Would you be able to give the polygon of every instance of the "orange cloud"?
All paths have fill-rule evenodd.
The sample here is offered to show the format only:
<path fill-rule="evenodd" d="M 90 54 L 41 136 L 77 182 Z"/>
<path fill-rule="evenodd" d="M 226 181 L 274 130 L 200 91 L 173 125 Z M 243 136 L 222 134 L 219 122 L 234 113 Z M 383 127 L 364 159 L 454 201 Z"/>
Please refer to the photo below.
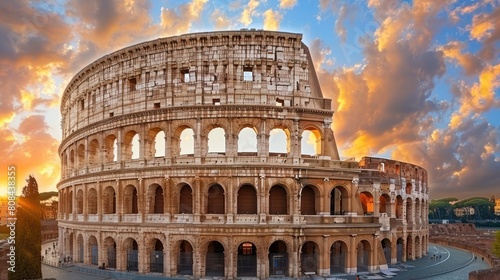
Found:
<path fill-rule="evenodd" d="M 255 0 L 249 0 L 249 1 L 245 7 L 240 17 L 240 22 L 246 26 L 247 26 L 253 22 L 252 18 L 256 13 L 256 9 L 259 5 L 260 4 L 259 1 Z"/>
<path fill-rule="evenodd" d="M 278 1 L 280 2 L 279 4 L 280 8 L 285 9 L 290 9 L 294 7 L 296 5 L 297 1 L 298 0 L 282 0 Z"/>
<path fill-rule="evenodd" d="M 269 30 L 278 30 L 279 28 L 280 23 L 282 19 L 282 15 L 277 11 L 273 11 L 272 9 L 269 9 L 264 12 L 263 17 L 264 15 L 264 29 Z"/>
<path fill-rule="evenodd" d="M 185 33 L 190 30 L 193 22 L 199 20 L 202 12 L 208 0 L 194 0 L 191 2 L 186 4 L 182 4 L 178 6 L 179 14 L 173 10 L 164 8 L 162 6 L 161 13 L 161 25 L 163 28 L 163 35 L 175 35 Z"/>

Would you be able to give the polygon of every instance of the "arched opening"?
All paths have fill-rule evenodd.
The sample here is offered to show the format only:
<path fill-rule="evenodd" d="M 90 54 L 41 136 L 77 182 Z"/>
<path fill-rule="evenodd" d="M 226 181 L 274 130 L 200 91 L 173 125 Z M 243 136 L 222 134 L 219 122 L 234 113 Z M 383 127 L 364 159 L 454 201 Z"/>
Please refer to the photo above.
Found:
<path fill-rule="evenodd" d="M 239 132 L 238 137 L 238 148 L 237 152 L 240 153 L 257 153 L 257 147 L 258 143 L 257 138 L 257 133 L 255 128 L 245 127 Z"/>
<path fill-rule="evenodd" d="M 206 256 L 206 276 L 211 276 L 224 277 L 224 248 L 220 242 L 213 241 L 209 243 Z"/>
<path fill-rule="evenodd" d="M 360 198 L 363 210 L 363 214 L 365 215 L 369 215 L 373 214 L 374 208 L 373 197 L 371 193 L 369 192 L 361 192 L 360 194 Z"/>
<path fill-rule="evenodd" d="M 98 244 L 97 240 L 95 236 L 91 235 L 89 238 L 88 242 L 90 257 L 91 264 L 97 265 L 98 263 Z"/>
<path fill-rule="evenodd" d="M 81 143 L 78 147 L 77 152 L 77 159 L 78 169 L 84 168 L 85 166 L 85 154 L 86 154 L 85 150 L 85 146 L 82 144 Z"/>
<path fill-rule="evenodd" d="M 269 140 L 269 153 L 272 154 L 288 154 L 290 151 L 289 135 L 290 135 L 289 131 L 281 128 L 275 128 L 270 131 Z"/>
<path fill-rule="evenodd" d="M 347 209 L 348 205 L 346 201 L 348 196 L 346 189 L 340 186 L 338 186 L 333 189 L 332 190 L 330 194 L 330 215 L 344 215 Z"/>
<path fill-rule="evenodd" d="M 125 134 L 123 144 L 123 158 L 128 160 L 129 159 L 138 159 L 139 157 L 139 152 L 140 148 L 139 145 L 139 136 L 136 131 L 131 130 Z"/>
<path fill-rule="evenodd" d="M 397 252 L 396 256 L 397 260 L 397 263 L 399 263 L 403 262 L 404 243 L 404 240 L 401 238 L 398 238 L 397 241 L 397 246 L 396 244 Z"/>
<path fill-rule="evenodd" d="M 411 195 L 412 191 L 412 183 L 407 183 L 406 186 L 406 193 L 407 195 Z"/>
<path fill-rule="evenodd" d="M 237 206 L 237 214 L 257 214 L 257 194 L 255 189 L 252 185 L 246 184 L 242 186 L 241 186 L 238 191 Z"/>
<path fill-rule="evenodd" d="M 69 245 L 68 247 L 68 251 L 66 255 L 66 257 L 73 258 L 74 239 L 74 235 L 72 232 L 69 234 L 68 241 Z"/>
<path fill-rule="evenodd" d="M 132 238 L 127 238 L 124 242 L 124 247 L 126 251 L 126 263 L 127 271 L 138 271 L 139 266 L 138 251 L 138 245 L 136 241 Z"/>
<path fill-rule="evenodd" d="M 76 204 L 77 202 L 77 214 L 83 214 L 83 192 L 81 189 L 77 191 Z"/>
<path fill-rule="evenodd" d="M 216 184 L 216 185 L 211 186 L 208 191 L 208 195 L 207 212 L 209 214 L 224 214 L 225 212 L 225 195 L 224 190 L 220 185 Z"/>
<path fill-rule="evenodd" d="M 406 253 L 407 252 L 406 260 L 413 260 L 414 250 L 414 246 L 413 239 L 411 235 L 408 235 L 406 245 L 407 249 Z"/>
<path fill-rule="evenodd" d="M 401 196 L 399 194 L 396 198 L 396 217 L 397 219 L 401 219 L 403 218 L 404 208 L 403 210 L 404 205 L 403 204 L 403 200 Z"/>
<path fill-rule="evenodd" d="M 154 139 L 154 157 L 164 157 L 165 155 L 165 134 L 163 131 L 159 131 L 156 135 Z"/>
<path fill-rule="evenodd" d="M 70 166 L 72 172 L 75 167 L 75 153 L 73 149 L 70 152 Z"/>
<path fill-rule="evenodd" d="M 417 199 L 415 199 L 415 224 L 419 225 L 423 216 L 421 213 L 420 201 L 417 197 Z"/>
<path fill-rule="evenodd" d="M 391 264 L 391 242 L 389 239 L 385 238 L 381 241 L 381 243 L 382 247 L 385 258 L 387 264 Z"/>
<path fill-rule="evenodd" d="M 253 243 L 245 242 L 240 244 L 238 248 L 237 267 L 237 277 L 257 277 L 257 254 L 256 247 Z"/>
<path fill-rule="evenodd" d="M 108 135 L 105 139 L 105 147 L 106 151 L 105 152 L 106 162 L 116 162 L 117 160 L 117 140 L 116 136 L 112 135 Z"/>
<path fill-rule="evenodd" d="M 415 238 L 415 256 L 416 258 L 420 258 L 421 256 L 421 247 L 420 238 L 421 237 L 417 236 Z"/>
<path fill-rule="evenodd" d="M 330 249 L 330 274 L 342 274 L 346 272 L 347 254 L 347 246 L 344 242 L 340 241 L 335 241 L 332 245 Z"/>
<path fill-rule="evenodd" d="M 269 214 L 272 215 L 287 215 L 288 213 L 287 197 L 287 193 L 284 187 L 280 185 L 275 185 L 270 189 L 269 198 Z"/>
<path fill-rule="evenodd" d="M 212 129 L 208 134 L 208 153 L 221 153 L 221 154 L 225 153 L 226 147 L 226 137 L 224 129 L 220 127 L 219 127 Z"/>
<path fill-rule="evenodd" d="M 104 244 L 105 250 L 107 254 L 107 262 L 105 262 L 107 268 L 116 268 L 116 245 L 115 241 L 112 237 L 108 237 L 104 240 Z"/>
<path fill-rule="evenodd" d="M 100 152 L 98 140 L 94 139 L 90 142 L 89 147 L 89 151 L 88 156 L 89 160 L 89 164 L 92 165 L 100 164 L 100 160 L 99 158 Z"/>
<path fill-rule="evenodd" d="M 73 191 L 70 191 L 68 197 L 68 213 L 73 213 Z"/>
<path fill-rule="evenodd" d="M 138 212 L 138 196 L 136 187 L 132 185 L 127 185 L 124 190 L 124 214 L 137 214 Z"/>
<path fill-rule="evenodd" d="M 379 213 L 386 213 L 390 215 L 390 199 L 389 195 L 385 194 L 384 194 L 380 196 L 379 205 Z"/>
<path fill-rule="evenodd" d="M 406 203 L 406 217 L 407 223 L 412 223 L 414 222 L 413 219 L 412 205 L 412 201 L 411 198 L 407 198 Z"/>
<path fill-rule="evenodd" d="M 157 239 L 154 239 L 152 243 L 152 249 L 150 255 L 150 272 L 161 273 L 165 272 L 164 271 L 164 255 L 163 251 L 164 249 L 163 245 L 161 241 Z"/>
<path fill-rule="evenodd" d="M 189 128 L 185 128 L 180 134 L 179 140 L 180 150 L 180 155 L 187 155 L 194 154 L 194 133 L 193 129 Z"/>
<path fill-rule="evenodd" d="M 78 252 L 76 262 L 81 263 L 83 263 L 84 259 L 84 242 L 83 237 L 80 233 L 77 237 L 77 248 Z"/>
<path fill-rule="evenodd" d="M 115 214 L 116 212 L 116 194 L 114 188 L 111 186 L 109 186 L 104 189 L 102 197 L 103 203 L 102 207 L 103 211 L 103 214 Z"/>
<path fill-rule="evenodd" d="M 302 155 L 306 155 L 313 156 L 321 154 L 321 135 L 319 131 L 315 129 L 311 130 L 307 129 L 309 130 L 304 130 L 301 136 L 301 153 Z"/>
<path fill-rule="evenodd" d="M 192 214 L 193 212 L 193 197 L 192 190 L 190 186 L 186 184 L 181 188 L 180 195 L 179 213 L 184 214 Z"/>
<path fill-rule="evenodd" d="M 282 241 L 274 241 L 269 248 L 269 270 L 270 276 L 288 276 L 288 257 L 287 248 L 286 244 Z"/>
<path fill-rule="evenodd" d="M 306 186 L 302 189 L 301 194 L 301 214 L 304 215 L 316 215 L 316 209 L 315 205 L 316 205 L 315 197 L 315 193 L 314 189 L 310 186 Z"/>
<path fill-rule="evenodd" d="M 301 249 L 301 256 L 300 254 L 302 272 L 303 274 L 308 273 L 314 273 L 318 274 L 317 269 L 318 269 L 319 259 L 319 250 L 317 244 L 313 242 L 309 241 L 305 243 L 304 243 Z"/>
<path fill-rule="evenodd" d="M 159 214 L 163 214 L 164 212 L 164 194 L 163 190 L 161 186 L 157 184 L 150 185 L 150 189 L 152 193 L 152 197 L 150 201 L 150 209 L 149 213 Z"/>
<path fill-rule="evenodd" d="M 97 214 L 97 192 L 94 188 L 90 188 L 88 192 L 88 197 L 87 199 L 88 203 L 88 214 Z"/>
<path fill-rule="evenodd" d="M 190 243 L 186 241 L 182 241 L 179 246 L 179 253 L 177 270 L 177 274 L 184 275 L 193 275 L 193 249 Z"/>
<path fill-rule="evenodd" d="M 130 143 L 131 147 L 131 154 L 132 152 L 130 159 L 139 159 L 140 155 L 140 144 L 139 135 L 137 134 L 135 134 L 132 139 Z"/>
<path fill-rule="evenodd" d="M 360 272 L 367 272 L 369 271 L 370 259 L 370 255 L 371 247 L 369 242 L 365 240 L 363 240 L 358 243 L 357 248 L 357 271 Z"/>

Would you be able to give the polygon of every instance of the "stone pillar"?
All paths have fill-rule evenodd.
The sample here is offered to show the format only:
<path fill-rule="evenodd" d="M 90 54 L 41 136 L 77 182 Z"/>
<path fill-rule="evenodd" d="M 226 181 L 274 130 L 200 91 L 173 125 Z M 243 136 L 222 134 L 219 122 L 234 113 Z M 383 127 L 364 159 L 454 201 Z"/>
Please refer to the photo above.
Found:
<path fill-rule="evenodd" d="M 351 234 L 350 236 L 348 252 L 348 257 L 346 267 L 346 273 L 349 274 L 353 274 L 357 273 L 357 247 L 356 238 L 357 234 Z"/>
<path fill-rule="evenodd" d="M 330 276 L 330 265 L 329 267 L 330 261 L 329 263 L 330 257 L 330 248 L 329 239 L 330 235 L 323 235 L 322 249 L 320 251 L 323 253 L 319 256 L 320 258 L 320 262 L 318 268 L 318 272 L 319 276 L 326 277 Z"/>
<path fill-rule="evenodd" d="M 148 255 L 147 252 L 147 248 L 145 240 L 146 238 L 143 234 L 142 239 L 143 240 L 139 240 L 138 245 L 138 259 L 139 263 L 138 268 L 138 272 L 142 274 L 149 271 L 147 267 L 149 261 L 146 259 Z"/>
<path fill-rule="evenodd" d="M 227 180 L 232 183 L 228 185 L 227 190 L 224 194 L 224 198 L 226 205 L 225 210 L 226 208 L 226 219 L 227 217 L 226 223 L 228 224 L 232 224 L 233 222 L 235 211 L 235 206 L 236 204 L 234 200 L 235 195 L 234 194 L 234 190 L 233 186 L 235 186 L 234 182 L 233 177 L 228 177 Z"/>
<path fill-rule="evenodd" d="M 102 200 L 103 195 L 102 184 L 98 181 L 96 182 L 97 194 L 97 209 L 98 221 L 102 221 L 103 213 L 103 198 Z"/>
<path fill-rule="evenodd" d="M 374 182 L 373 185 L 373 196 L 374 210 L 374 217 L 378 218 L 380 214 L 380 199 L 381 189 L 380 182 Z"/>
<path fill-rule="evenodd" d="M 262 224 L 267 223 L 267 218 L 268 210 L 267 206 L 268 202 L 267 190 L 265 178 L 264 173 L 261 173 L 260 177 L 259 184 L 257 191 L 257 195 L 260 197 L 258 207 L 258 212 L 260 217 L 259 219 L 259 223 Z"/>
<path fill-rule="evenodd" d="M 124 158 L 123 153 L 124 155 L 123 145 L 124 138 L 123 140 L 123 130 L 124 129 L 120 128 L 118 129 L 117 130 L 117 143 L 116 156 L 117 162 L 121 162 Z"/>
<path fill-rule="evenodd" d="M 373 237 L 372 241 L 373 245 L 370 247 L 372 248 L 371 255 L 371 262 L 369 265 L 369 271 L 371 272 L 375 272 L 378 270 L 379 266 L 379 262 L 378 258 L 379 254 L 379 249 L 382 249 L 380 240 L 378 239 L 379 235 L 380 234 L 376 233 L 372 235 Z"/>
<path fill-rule="evenodd" d="M 196 175 L 193 189 L 194 195 L 194 207 L 193 211 L 194 215 L 194 223 L 200 223 L 201 219 L 201 207 L 202 201 L 201 196 L 202 194 L 200 182 L 200 178 Z"/>
<path fill-rule="evenodd" d="M 87 186 L 83 183 L 82 184 L 83 196 L 82 200 L 83 212 L 83 220 L 86 222 L 88 219 L 88 190 Z"/>
<path fill-rule="evenodd" d="M 119 237 L 117 237 L 116 241 L 115 239 L 116 245 L 116 269 L 119 271 L 125 271 L 126 269 L 126 264 L 124 258 L 124 254 L 126 254 L 126 252 L 124 252 L 123 243 L 122 239 Z"/>
<path fill-rule="evenodd" d="M 300 244 L 302 240 L 300 240 L 298 236 L 293 236 L 292 248 L 287 248 L 289 253 L 288 270 L 288 275 L 290 275 L 294 278 L 296 278 L 300 277 L 299 274 L 299 265 L 293 265 L 301 263 L 300 254 Z"/>
<path fill-rule="evenodd" d="M 115 190 L 115 195 L 116 209 L 116 213 L 118 220 L 119 223 L 120 221 L 121 223 L 124 210 L 123 212 L 123 191 L 121 187 L 120 186 L 120 180 L 118 179 L 116 179 Z"/>
<path fill-rule="evenodd" d="M 348 204 L 349 202 L 349 208 L 346 214 L 356 216 L 357 214 L 356 199 L 358 199 L 359 194 L 358 191 L 359 178 L 358 177 L 354 177 L 351 184 L 351 195 L 350 193 Z"/>

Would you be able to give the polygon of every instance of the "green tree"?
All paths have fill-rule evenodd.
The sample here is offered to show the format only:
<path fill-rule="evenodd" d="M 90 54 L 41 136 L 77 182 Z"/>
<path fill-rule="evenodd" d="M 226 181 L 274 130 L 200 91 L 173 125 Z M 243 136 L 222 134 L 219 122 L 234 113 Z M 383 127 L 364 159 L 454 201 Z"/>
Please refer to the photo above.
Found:
<path fill-rule="evenodd" d="M 496 233 L 496 238 L 494 243 L 493 244 L 493 254 L 500 258 L 500 230 L 497 230 Z"/>
<path fill-rule="evenodd" d="M 27 180 L 27 185 L 23 187 L 22 196 L 18 198 L 17 204 L 16 215 L 17 219 L 16 224 L 16 234 L 15 245 L 16 261 L 15 272 L 9 271 L 9 279 L 42 279 L 41 264 L 41 212 L 40 199 L 38 189 L 38 185 L 35 178 L 30 175 Z"/>

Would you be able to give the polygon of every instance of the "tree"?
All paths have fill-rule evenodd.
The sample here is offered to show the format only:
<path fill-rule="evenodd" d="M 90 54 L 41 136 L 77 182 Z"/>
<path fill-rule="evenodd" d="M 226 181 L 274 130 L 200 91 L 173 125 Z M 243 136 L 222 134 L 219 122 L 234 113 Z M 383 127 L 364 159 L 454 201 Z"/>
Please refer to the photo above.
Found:
<path fill-rule="evenodd" d="M 42 279 L 41 264 L 41 212 L 40 199 L 38 189 L 38 185 L 35 178 L 30 175 L 27 180 L 27 185 L 23 187 L 22 196 L 18 198 L 16 213 L 17 220 L 16 223 L 16 234 L 15 245 L 16 261 L 15 272 L 9 271 L 9 279 Z"/>
<path fill-rule="evenodd" d="M 494 243 L 493 244 L 493 254 L 500 258 L 500 230 L 497 230 L 496 233 L 496 238 Z"/>

